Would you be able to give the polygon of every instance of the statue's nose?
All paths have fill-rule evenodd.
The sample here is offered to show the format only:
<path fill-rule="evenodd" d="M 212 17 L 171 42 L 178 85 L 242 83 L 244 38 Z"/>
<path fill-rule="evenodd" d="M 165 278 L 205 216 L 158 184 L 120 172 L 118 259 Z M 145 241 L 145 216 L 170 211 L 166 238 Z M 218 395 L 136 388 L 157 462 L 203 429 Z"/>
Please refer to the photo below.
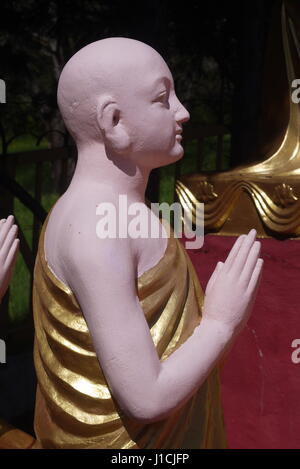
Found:
<path fill-rule="evenodd" d="M 177 101 L 176 120 L 177 122 L 182 123 L 186 122 L 190 119 L 190 115 L 186 108 L 183 105 L 176 96 Z"/>
<path fill-rule="evenodd" d="M 190 118 L 190 115 L 186 108 L 180 103 L 180 105 L 176 115 L 177 121 L 181 123 L 187 122 Z"/>

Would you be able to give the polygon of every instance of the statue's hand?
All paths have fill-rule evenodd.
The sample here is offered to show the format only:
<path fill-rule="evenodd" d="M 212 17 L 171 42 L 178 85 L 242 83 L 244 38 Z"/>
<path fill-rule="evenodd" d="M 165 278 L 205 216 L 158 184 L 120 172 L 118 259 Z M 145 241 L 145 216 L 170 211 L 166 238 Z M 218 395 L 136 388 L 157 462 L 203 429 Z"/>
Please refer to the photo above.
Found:
<path fill-rule="evenodd" d="M 0 303 L 9 285 L 11 279 L 17 256 L 19 245 L 19 239 L 17 239 L 17 227 L 14 223 L 14 218 L 12 214 L 6 219 L 0 220 Z"/>
<path fill-rule="evenodd" d="M 259 283 L 263 262 L 259 257 L 260 249 L 260 242 L 255 241 L 256 234 L 256 230 L 251 230 L 247 236 L 245 235 L 239 237 L 230 252 L 225 262 L 219 262 L 207 285 L 203 310 L 203 318 L 216 321 L 224 325 L 234 335 L 238 333 L 246 323 L 250 315 Z"/>

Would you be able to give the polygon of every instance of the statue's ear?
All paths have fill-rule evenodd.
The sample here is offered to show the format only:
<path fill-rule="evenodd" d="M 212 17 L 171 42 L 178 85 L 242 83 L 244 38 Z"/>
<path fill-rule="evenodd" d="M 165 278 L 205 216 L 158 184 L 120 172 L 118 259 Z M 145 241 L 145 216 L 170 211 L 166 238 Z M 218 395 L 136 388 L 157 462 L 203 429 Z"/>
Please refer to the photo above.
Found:
<path fill-rule="evenodd" d="M 127 152 L 131 144 L 129 135 L 126 128 L 123 123 L 121 110 L 116 101 L 115 102 L 111 96 L 100 97 L 97 107 L 97 120 L 105 145 L 118 153 L 122 153 Z"/>

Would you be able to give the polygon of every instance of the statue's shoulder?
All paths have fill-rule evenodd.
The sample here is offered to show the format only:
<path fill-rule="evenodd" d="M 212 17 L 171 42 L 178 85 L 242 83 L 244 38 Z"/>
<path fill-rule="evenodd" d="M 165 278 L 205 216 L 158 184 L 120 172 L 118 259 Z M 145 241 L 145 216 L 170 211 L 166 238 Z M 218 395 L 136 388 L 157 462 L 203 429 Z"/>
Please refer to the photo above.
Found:
<path fill-rule="evenodd" d="M 90 266 L 91 270 L 103 266 L 107 270 L 117 262 L 119 263 L 121 259 L 125 259 L 128 265 L 135 263 L 135 255 L 131 240 L 127 238 L 121 239 L 117 237 L 105 237 L 105 231 L 108 227 L 106 218 L 99 216 L 96 210 L 99 202 L 97 198 L 90 196 L 72 197 L 66 197 L 58 200 L 51 212 L 45 231 L 45 250 L 48 263 L 57 277 L 69 286 L 68 280 L 75 272 L 84 271 L 86 266 Z"/>

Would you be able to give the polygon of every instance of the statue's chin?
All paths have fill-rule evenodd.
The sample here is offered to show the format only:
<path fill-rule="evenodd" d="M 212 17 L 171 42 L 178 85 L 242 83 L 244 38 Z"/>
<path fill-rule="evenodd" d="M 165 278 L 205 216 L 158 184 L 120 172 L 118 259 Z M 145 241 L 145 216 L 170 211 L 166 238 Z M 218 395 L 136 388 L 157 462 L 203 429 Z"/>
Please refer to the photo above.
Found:
<path fill-rule="evenodd" d="M 143 159 L 140 159 L 150 170 L 172 164 L 176 162 L 182 158 L 184 154 L 184 150 L 182 146 L 177 143 L 172 149 L 171 151 L 157 153 L 145 155 Z"/>
<path fill-rule="evenodd" d="M 166 162 L 166 164 L 170 164 L 175 162 L 181 159 L 184 155 L 184 151 L 183 147 L 179 144 L 177 144 L 176 147 L 176 152 L 174 148 L 174 150 L 171 154 L 169 158 L 168 162 Z"/>
<path fill-rule="evenodd" d="M 167 156 L 164 160 L 159 166 L 166 166 L 174 163 L 178 161 L 183 157 L 184 153 L 182 146 L 180 151 L 173 152 Z"/>

